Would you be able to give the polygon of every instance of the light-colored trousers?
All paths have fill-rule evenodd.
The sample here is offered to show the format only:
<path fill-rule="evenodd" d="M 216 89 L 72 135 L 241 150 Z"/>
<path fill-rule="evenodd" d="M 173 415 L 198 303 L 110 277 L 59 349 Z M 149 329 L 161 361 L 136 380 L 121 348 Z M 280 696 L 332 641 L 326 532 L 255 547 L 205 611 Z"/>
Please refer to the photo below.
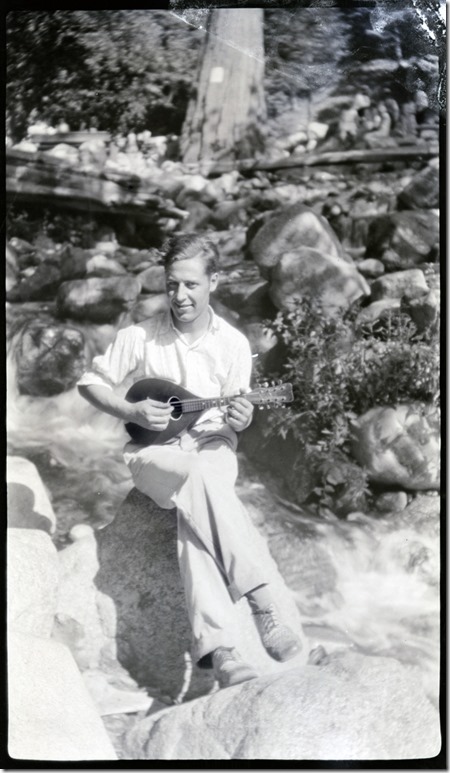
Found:
<path fill-rule="evenodd" d="M 131 472 L 135 486 L 163 509 L 177 509 L 177 537 L 178 559 L 193 639 L 192 652 L 193 660 L 197 661 L 220 645 L 232 647 L 225 629 L 233 614 L 233 603 L 255 588 L 267 583 L 253 539 L 255 528 L 235 492 L 235 486 L 238 470 L 236 452 L 237 436 L 227 425 L 219 431 L 197 433 L 193 430 L 165 445 L 143 447 L 129 442 L 124 449 L 124 458 Z"/>

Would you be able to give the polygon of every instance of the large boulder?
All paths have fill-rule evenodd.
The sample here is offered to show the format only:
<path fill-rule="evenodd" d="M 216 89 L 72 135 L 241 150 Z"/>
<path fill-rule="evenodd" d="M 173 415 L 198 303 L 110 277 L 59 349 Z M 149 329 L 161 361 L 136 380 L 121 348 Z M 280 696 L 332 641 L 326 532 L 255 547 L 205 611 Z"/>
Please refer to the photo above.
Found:
<path fill-rule="evenodd" d="M 157 697 L 169 696 L 171 700 L 194 697 L 209 692 L 215 683 L 211 670 L 192 666 L 189 656 L 191 635 L 179 573 L 176 546 L 176 520 L 175 511 L 162 510 L 135 488 L 128 496 L 113 522 L 98 533 L 98 553 L 99 569 L 95 581 L 98 590 L 113 601 L 116 614 L 116 643 L 118 660 L 138 683 L 146 686 L 151 695 Z M 282 670 L 305 661 L 308 654 L 305 639 L 302 653 L 288 663 L 280 664 L 270 658 L 262 646 L 246 599 L 241 599 L 234 607 L 230 630 L 233 640 L 244 658 L 251 661 L 262 674 Z M 280 614 L 303 637 L 301 622 L 294 600 L 286 587 L 268 550 L 265 540 L 255 531 L 256 547 L 260 552 L 262 564 L 266 567 Z"/>
<path fill-rule="evenodd" d="M 57 552 L 49 535 L 39 528 L 34 529 L 29 528 L 9 528 L 7 535 L 8 554 L 7 583 L 8 595 L 7 599 L 8 621 L 8 629 L 39 637 L 49 637 L 52 631 L 56 605 L 58 578 L 58 561 Z"/>
<path fill-rule="evenodd" d="M 50 300 L 54 298 L 56 292 L 61 282 L 61 272 L 59 267 L 55 263 L 43 263 L 37 266 L 30 275 L 23 278 L 9 290 L 6 295 L 7 300 L 13 302 L 20 302 Z"/>
<path fill-rule="evenodd" d="M 49 636 L 51 632 L 56 608 L 58 577 L 58 563 L 57 552 L 49 534 L 55 531 L 56 523 L 55 515 L 47 492 L 35 466 L 23 457 L 7 456 L 7 490 L 8 522 L 7 537 L 8 547 L 7 586 L 8 596 L 7 603 L 8 628 L 37 636 Z"/>
<path fill-rule="evenodd" d="M 277 265 L 272 268 L 269 293 L 271 299 L 277 308 L 283 310 L 291 310 L 306 295 L 311 295 L 320 300 L 324 311 L 327 315 L 332 315 L 339 309 L 345 309 L 363 296 L 370 294 L 370 289 L 365 279 L 352 264 L 347 262 L 340 257 L 307 246 L 303 246 L 282 254 Z"/>
<path fill-rule="evenodd" d="M 366 467 L 371 481 L 414 490 L 440 489 L 440 417 L 437 409 L 429 405 L 415 403 L 388 407 L 380 406 L 369 410 L 355 421 L 353 426 L 352 447 L 353 456 L 361 465 Z"/>
<path fill-rule="evenodd" d="M 374 657 L 368 658 L 356 653 L 336 652 L 322 664 L 291 669 L 288 673 L 265 676 L 140 720 L 126 735 L 125 752 L 128 759 L 157 760 L 337 760 L 399 760 L 435 757 L 440 752 L 441 742 L 439 713 L 428 700 L 417 675 L 391 658 Z"/>
<path fill-rule="evenodd" d="M 386 298 L 382 300 L 375 301 L 364 308 L 359 312 L 355 320 L 355 328 L 372 328 L 377 323 L 379 324 L 388 319 L 390 315 L 395 314 L 400 312 L 401 301 L 400 298 Z"/>
<path fill-rule="evenodd" d="M 100 323 L 109 322 L 116 318 L 121 312 L 129 310 L 141 291 L 141 285 L 138 279 L 128 276 L 123 278 L 94 278 L 64 282 L 59 288 L 56 298 L 57 311 L 60 316 Z"/>
<path fill-rule="evenodd" d="M 424 169 L 417 173 L 399 195 L 398 200 L 399 209 L 409 210 L 410 209 L 418 210 L 439 208 L 439 162 L 437 158 L 435 161 L 429 163 Z"/>
<path fill-rule="evenodd" d="M 46 639 L 10 631 L 8 646 L 8 693 L 9 707 L 8 750 L 11 757 L 17 760 L 60 761 L 117 760 L 116 754 L 98 713 L 68 649 L 60 643 Z"/>
<path fill-rule="evenodd" d="M 86 364 L 84 336 L 80 331 L 71 326 L 58 323 L 50 323 L 38 319 L 27 324 L 23 330 L 17 350 L 17 381 L 20 393 L 38 396 L 49 396 L 58 394 L 72 388 L 85 369 Z"/>
<path fill-rule="evenodd" d="M 423 211 L 415 210 L 394 212 L 374 218 L 369 225 L 366 249 L 366 257 L 371 258 L 379 258 L 388 270 L 392 271 L 411 268 L 426 261 L 433 261 L 437 259 L 439 252 L 439 216 L 436 211 L 428 210 Z"/>
<path fill-rule="evenodd" d="M 371 286 L 371 301 L 380 301 L 390 299 L 399 299 L 406 295 L 410 298 L 417 298 L 428 293 L 428 286 L 422 269 L 410 269 L 403 271 L 399 271 L 384 275 L 375 280 Z"/>
<path fill-rule="evenodd" d="M 414 323 L 419 333 L 427 331 L 437 332 L 440 318 L 440 294 L 435 290 L 430 290 L 428 293 L 417 298 L 412 298 L 404 297 L 402 300 L 402 310 L 408 314 Z"/>
<path fill-rule="evenodd" d="M 127 274 L 126 270 L 118 261 L 99 253 L 97 253 L 87 260 L 86 265 L 86 272 L 88 276 L 108 277 L 115 276 L 122 276 Z"/>
<path fill-rule="evenodd" d="M 274 214 L 267 218 L 262 226 L 251 240 L 249 246 L 249 253 L 260 267 L 263 275 L 268 275 L 267 269 L 275 267 L 284 253 L 294 253 L 303 248 L 311 248 L 331 258 L 339 258 L 343 261 L 351 262 L 347 256 L 337 237 L 324 217 L 315 213 L 312 209 L 298 203 L 290 207 L 285 208 L 281 213 Z"/>

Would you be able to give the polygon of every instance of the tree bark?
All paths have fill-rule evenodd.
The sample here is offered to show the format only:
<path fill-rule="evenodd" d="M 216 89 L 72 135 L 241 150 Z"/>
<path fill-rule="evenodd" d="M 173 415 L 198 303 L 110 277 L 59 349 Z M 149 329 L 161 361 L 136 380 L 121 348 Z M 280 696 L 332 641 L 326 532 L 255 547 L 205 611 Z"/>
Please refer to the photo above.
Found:
<path fill-rule="evenodd" d="M 181 151 L 184 162 L 195 162 L 207 159 L 231 159 L 252 157 L 256 148 L 263 148 L 264 122 L 266 114 L 263 83 L 264 71 L 263 26 L 263 10 L 259 8 L 228 9 L 210 10 L 204 47 L 199 71 L 197 93 L 189 105 L 181 137 Z"/>

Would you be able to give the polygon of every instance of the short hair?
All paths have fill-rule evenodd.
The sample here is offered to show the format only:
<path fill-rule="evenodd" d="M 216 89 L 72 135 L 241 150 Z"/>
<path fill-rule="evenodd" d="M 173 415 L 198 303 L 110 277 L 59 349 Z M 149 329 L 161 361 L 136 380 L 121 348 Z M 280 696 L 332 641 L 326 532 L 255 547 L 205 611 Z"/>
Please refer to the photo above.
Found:
<path fill-rule="evenodd" d="M 204 261 L 206 274 L 211 275 L 218 271 L 219 255 L 217 248 L 211 241 L 203 236 L 192 233 L 185 233 L 170 238 L 164 246 L 164 251 L 163 262 L 166 273 L 172 265 L 178 261 L 199 257 Z"/>

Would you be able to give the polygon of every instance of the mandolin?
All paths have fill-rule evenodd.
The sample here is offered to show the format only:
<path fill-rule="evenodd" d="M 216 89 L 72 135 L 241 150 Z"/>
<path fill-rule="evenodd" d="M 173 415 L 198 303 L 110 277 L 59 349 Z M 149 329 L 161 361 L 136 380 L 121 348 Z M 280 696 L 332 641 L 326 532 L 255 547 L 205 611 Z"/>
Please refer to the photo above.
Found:
<path fill-rule="evenodd" d="M 172 412 L 168 426 L 163 431 L 155 431 L 144 428 L 135 423 L 129 422 L 124 425 L 132 440 L 142 445 L 163 444 L 194 424 L 202 412 L 213 407 L 221 407 L 229 404 L 234 397 L 243 396 L 254 405 L 261 407 L 273 405 L 281 405 L 293 401 L 293 394 L 292 385 L 288 383 L 280 383 L 269 386 L 267 382 L 244 394 L 227 397 L 205 398 L 199 397 L 173 382 L 161 379 L 147 378 L 138 381 L 132 385 L 125 396 L 126 401 L 133 403 L 141 401 L 148 398 L 162 402 L 168 402 L 172 407 Z"/>

